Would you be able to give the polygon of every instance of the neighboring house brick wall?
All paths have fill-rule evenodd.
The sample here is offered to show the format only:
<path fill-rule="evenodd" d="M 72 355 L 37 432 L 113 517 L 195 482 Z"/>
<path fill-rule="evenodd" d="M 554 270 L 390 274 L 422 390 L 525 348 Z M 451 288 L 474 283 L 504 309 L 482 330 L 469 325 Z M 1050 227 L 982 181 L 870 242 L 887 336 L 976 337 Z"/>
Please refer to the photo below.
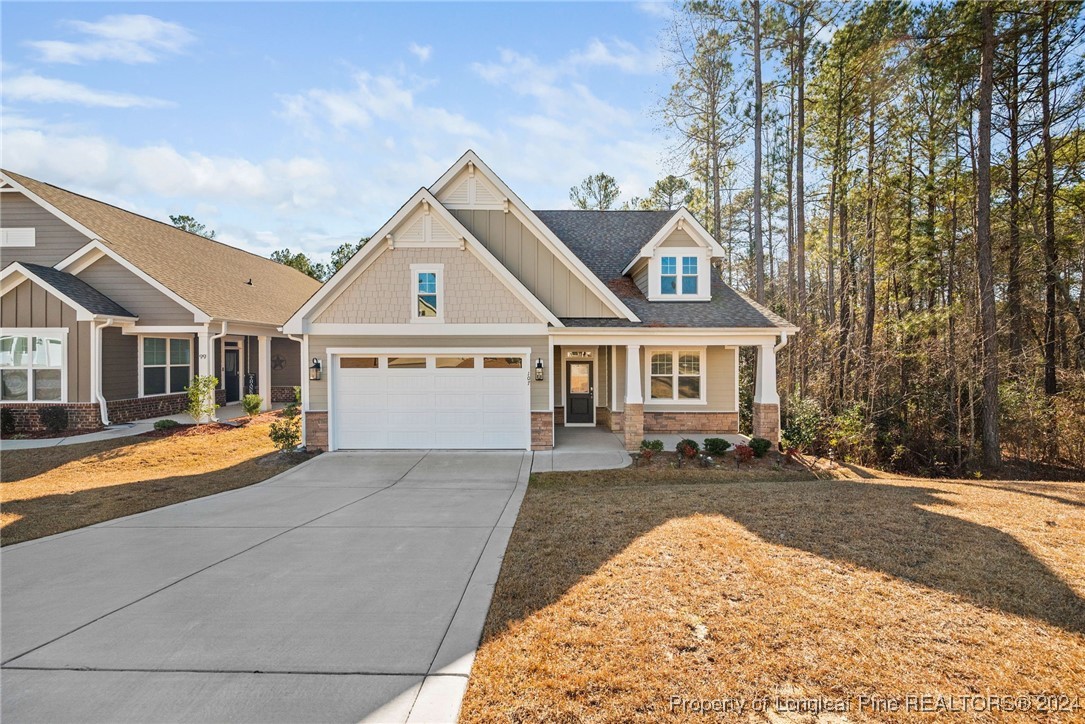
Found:
<path fill-rule="evenodd" d="M 271 402 L 276 403 L 288 403 L 293 401 L 295 396 L 294 391 L 294 386 L 276 386 L 272 385 Z"/>
<path fill-rule="evenodd" d="M 329 445 L 328 434 L 328 412 L 318 411 L 305 413 L 305 434 L 306 438 L 304 442 L 307 449 L 312 450 L 327 450 Z"/>
<path fill-rule="evenodd" d="M 554 446 L 554 418 L 553 413 L 547 412 L 531 412 L 531 449 L 538 451 L 551 450 Z"/>
<path fill-rule="evenodd" d="M 469 250 L 454 248 L 425 248 L 410 247 L 386 250 L 314 320 L 318 323 L 393 324 L 410 322 L 413 317 L 412 311 L 416 302 L 410 268 L 412 264 L 444 264 L 443 297 L 445 323 L 515 324 L 540 323 L 539 318 L 513 295 L 511 291 Z"/>
<path fill-rule="evenodd" d="M 40 418 L 39 410 L 57 405 L 43 405 L 36 403 L 2 403 L 0 408 L 10 410 L 13 416 L 16 432 L 37 432 L 47 430 Z M 101 427 L 100 407 L 94 403 L 69 403 L 58 406 L 66 408 L 69 416 L 68 431 L 92 430 Z"/>
<path fill-rule="evenodd" d="M 589 288 L 526 227 L 515 214 L 498 210 L 452 209 L 451 213 L 515 276 L 557 317 L 613 318 L 618 316 L 605 305 L 594 290 Z"/>
<path fill-rule="evenodd" d="M 30 263 L 53 267 L 92 240 L 21 193 L 1 193 L 0 198 L 0 228 L 35 228 L 35 243 L 33 247 L 4 247 L 0 265 L 5 267 L 14 262 Z"/>
<path fill-rule="evenodd" d="M 140 325 L 193 325 L 193 314 L 109 257 L 103 257 L 78 273 L 78 277 L 138 316 Z M 193 264 L 198 264 L 198 260 L 193 260 Z M 194 268 L 193 273 L 198 273 Z"/>
<path fill-rule="evenodd" d="M 107 406 L 111 423 L 121 423 L 150 418 L 174 415 L 184 413 L 188 406 L 187 393 L 172 394 L 130 399 L 108 401 Z M 216 390 L 216 403 L 221 406 L 225 403 L 225 392 L 221 390 Z"/>
<path fill-rule="evenodd" d="M 91 402 L 90 387 L 90 355 L 91 323 L 77 321 L 75 310 L 63 303 L 43 287 L 30 280 L 26 280 L 0 298 L 0 326 L 6 329 L 15 329 L 21 327 L 67 328 L 67 402 Z M 1 199 L 11 194 L 0 194 Z M 7 248 L 4 253 L 6 259 Z"/>

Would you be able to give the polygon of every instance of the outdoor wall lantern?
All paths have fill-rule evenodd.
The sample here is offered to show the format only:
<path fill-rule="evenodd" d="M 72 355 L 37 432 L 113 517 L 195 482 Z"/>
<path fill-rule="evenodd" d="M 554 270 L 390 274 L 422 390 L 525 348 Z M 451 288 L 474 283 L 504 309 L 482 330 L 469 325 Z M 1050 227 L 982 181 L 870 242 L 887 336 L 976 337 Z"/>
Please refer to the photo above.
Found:
<path fill-rule="evenodd" d="M 535 381 L 542 381 L 544 378 L 544 366 L 542 358 L 537 358 L 535 365 Z"/>
<path fill-rule="evenodd" d="M 319 381 L 321 378 L 321 361 L 317 358 L 313 358 L 312 363 L 309 369 L 309 379 L 312 381 Z"/>

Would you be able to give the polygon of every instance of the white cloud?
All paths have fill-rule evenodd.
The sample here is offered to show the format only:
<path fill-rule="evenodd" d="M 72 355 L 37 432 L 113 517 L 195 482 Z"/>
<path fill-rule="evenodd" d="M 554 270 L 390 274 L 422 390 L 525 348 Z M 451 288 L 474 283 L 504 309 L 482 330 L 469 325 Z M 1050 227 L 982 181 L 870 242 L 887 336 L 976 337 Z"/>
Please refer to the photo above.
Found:
<path fill-rule="evenodd" d="M 421 64 L 428 61 L 432 53 L 432 45 L 420 45 L 412 41 L 408 46 L 409 52 L 416 56 Z"/>
<path fill-rule="evenodd" d="M 121 108 L 158 108 L 174 106 L 174 103 L 156 98 L 109 91 L 94 90 L 78 83 L 52 78 L 43 77 L 31 72 L 27 72 L 12 78 L 5 79 L 3 85 L 3 95 L 5 102 L 16 101 L 27 101 L 39 103 L 66 103 L 94 107 Z"/>
<path fill-rule="evenodd" d="M 629 42 L 617 39 L 608 44 L 594 37 L 584 50 L 571 53 L 566 62 L 572 67 L 587 67 L 596 66 L 611 67 L 632 74 L 651 74 L 661 70 L 662 57 L 657 47 L 646 51 Z"/>
<path fill-rule="evenodd" d="M 43 62 L 77 64 L 90 61 L 112 60 L 130 64 L 153 63 L 167 55 L 178 54 L 195 41 L 195 36 L 186 28 L 178 23 L 166 21 L 147 15 L 109 15 L 96 22 L 78 21 L 66 21 L 66 25 L 85 37 L 79 41 L 53 40 L 28 41 L 27 45 L 35 49 Z"/>
<path fill-rule="evenodd" d="M 673 3 L 665 0 L 645 0 L 637 2 L 635 6 L 638 11 L 650 16 L 662 18 L 671 18 L 673 11 Z"/>

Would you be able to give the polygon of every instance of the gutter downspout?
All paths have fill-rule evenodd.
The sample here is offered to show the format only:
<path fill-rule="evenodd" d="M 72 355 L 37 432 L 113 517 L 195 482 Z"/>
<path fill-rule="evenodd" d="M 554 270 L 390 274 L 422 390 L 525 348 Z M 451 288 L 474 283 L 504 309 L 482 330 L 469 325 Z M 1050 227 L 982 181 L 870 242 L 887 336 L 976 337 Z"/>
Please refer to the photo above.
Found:
<path fill-rule="evenodd" d="M 113 324 L 114 318 L 109 318 L 100 324 L 92 323 L 91 348 L 91 395 L 93 400 L 98 402 L 100 410 L 100 417 L 104 426 L 110 425 L 107 403 L 101 390 L 101 374 L 102 370 L 101 355 L 102 350 L 101 335 L 102 329 Z"/>
<path fill-rule="evenodd" d="M 306 425 L 306 412 L 308 401 L 308 388 L 307 379 L 308 371 L 307 366 L 308 360 L 306 356 L 308 352 L 307 341 L 304 334 L 301 338 L 284 332 L 282 327 L 278 327 L 278 331 L 283 332 L 287 339 L 298 342 L 300 347 L 301 361 L 301 378 L 299 381 L 302 392 L 301 409 L 300 413 L 301 419 L 301 450 L 306 447 L 307 434 Z"/>
<path fill-rule="evenodd" d="M 210 373 L 211 359 L 217 359 L 215 353 L 213 343 L 227 335 L 228 331 L 228 321 L 224 320 L 221 325 L 221 329 L 219 333 L 212 335 L 208 338 L 208 370 Z M 218 419 L 216 414 L 211 414 L 211 421 L 217 421 Z M 221 380 L 222 388 L 224 389 L 225 380 Z"/>
<path fill-rule="evenodd" d="M 788 342 L 788 333 L 785 331 L 781 331 L 781 340 L 774 348 L 774 353 L 778 353 Z"/>

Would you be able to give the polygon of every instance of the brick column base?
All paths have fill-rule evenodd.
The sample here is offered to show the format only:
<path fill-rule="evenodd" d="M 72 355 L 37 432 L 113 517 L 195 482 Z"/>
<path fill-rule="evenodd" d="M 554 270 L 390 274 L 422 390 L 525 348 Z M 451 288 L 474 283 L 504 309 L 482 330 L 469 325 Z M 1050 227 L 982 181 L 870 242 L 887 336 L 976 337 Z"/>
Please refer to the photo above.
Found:
<path fill-rule="evenodd" d="M 541 451 L 552 450 L 554 446 L 554 434 L 553 425 L 554 417 L 553 413 L 547 412 L 531 412 L 531 449 L 534 451 Z"/>
<path fill-rule="evenodd" d="M 780 439 L 780 416 L 779 405 L 754 402 L 752 412 L 752 430 L 753 436 L 767 439 L 777 444 Z"/>
<path fill-rule="evenodd" d="M 615 433 L 623 431 L 623 426 L 624 412 L 612 411 L 611 410 L 609 418 L 609 427 L 610 431 Z"/>
<path fill-rule="evenodd" d="M 644 438 L 643 428 L 644 422 L 644 417 L 643 404 L 635 403 L 626 403 L 623 415 L 623 427 L 626 450 L 631 452 L 639 450 L 641 443 Z"/>
<path fill-rule="evenodd" d="M 317 412 L 305 412 L 305 434 L 306 438 L 304 441 L 306 448 L 311 451 L 328 449 L 328 413 L 325 411 Z"/>

